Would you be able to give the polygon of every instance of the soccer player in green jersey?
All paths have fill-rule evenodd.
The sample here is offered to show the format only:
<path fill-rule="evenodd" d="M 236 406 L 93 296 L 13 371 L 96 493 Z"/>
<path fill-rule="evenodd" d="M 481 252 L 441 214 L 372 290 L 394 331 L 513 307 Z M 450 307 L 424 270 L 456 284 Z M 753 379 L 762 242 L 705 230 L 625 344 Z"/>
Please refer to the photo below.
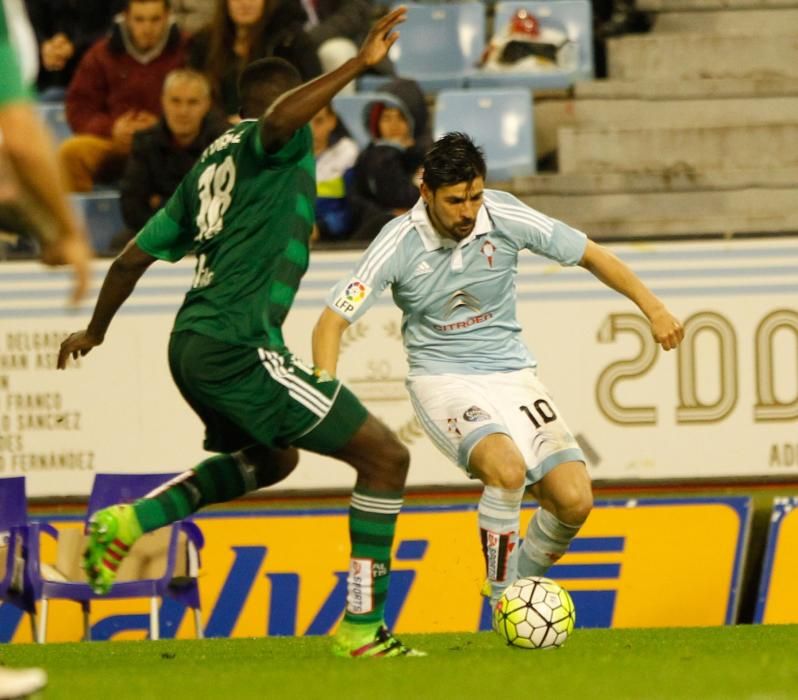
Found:
<path fill-rule="evenodd" d="M 36 113 L 27 84 L 35 79 L 37 64 L 37 44 L 21 3 L 10 0 L 0 0 L 0 150 L 9 162 L 14 176 L 21 186 L 23 197 L 34 205 L 37 223 L 35 231 L 42 248 L 41 259 L 47 265 L 69 265 L 74 269 L 75 281 L 71 298 L 73 302 L 80 301 L 88 288 L 90 272 L 89 265 L 92 253 L 85 230 L 76 219 L 68 203 L 55 158 L 52 138 Z"/>
<path fill-rule="evenodd" d="M 84 566 L 91 585 L 100 593 L 111 589 L 119 562 L 141 534 L 161 527 L 212 503 L 228 500 L 280 481 L 296 467 L 299 448 L 333 456 L 351 464 L 358 474 L 350 506 L 351 557 L 346 612 L 335 638 L 335 652 L 352 657 L 417 655 L 385 629 L 383 617 L 389 579 L 391 548 L 409 461 L 407 448 L 337 380 L 319 375 L 293 357 L 284 343 L 281 327 L 309 261 L 308 242 L 314 219 L 315 177 L 310 119 L 356 76 L 382 59 L 398 36 L 392 29 L 406 17 L 402 7 L 376 22 L 355 59 L 303 86 L 297 71 L 282 59 L 263 59 L 250 64 L 242 74 L 239 87 L 243 121 L 209 146 L 164 208 L 152 218 L 111 265 L 87 329 L 70 335 L 61 346 L 57 366 L 64 368 L 70 356 L 84 355 L 102 342 L 112 318 L 147 268 L 157 259 L 176 261 L 192 250 L 198 255 L 194 280 L 175 321 L 169 348 L 170 369 L 180 392 L 206 425 L 205 449 L 218 453 L 132 505 L 117 505 L 93 514 Z"/>

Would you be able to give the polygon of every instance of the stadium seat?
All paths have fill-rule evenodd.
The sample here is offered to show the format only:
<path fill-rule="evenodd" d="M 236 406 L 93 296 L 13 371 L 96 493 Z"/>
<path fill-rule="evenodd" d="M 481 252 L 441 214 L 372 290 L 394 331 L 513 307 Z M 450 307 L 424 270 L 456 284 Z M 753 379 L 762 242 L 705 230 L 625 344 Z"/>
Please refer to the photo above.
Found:
<path fill-rule="evenodd" d="M 571 86 L 578 80 L 588 80 L 594 78 L 592 23 L 592 10 L 589 0 L 506 0 L 495 4 L 494 26 L 497 32 L 507 26 L 516 11 L 524 8 L 535 16 L 542 27 L 552 26 L 565 32 L 569 38 L 578 44 L 578 58 L 577 67 L 572 70 L 554 70 L 542 72 L 514 72 L 506 73 L 481 71 L 475 72 L 468 78 L 468 86 L 475 87 L 512 86 L 525 86 L 534 89 L 562 89 Z"/>
<path fill-rule="evenodd" d="M 70 194 L 71 199 L 79 214 L 84 219 L 92 242 L 98 254 L 107 255 L 114 253 L 111 244 L 114 238 L 126 227 L 122 217 L 119 194 L 115 189 L 105 191 L 96 191 L 85 194 Z"/>
<path fill-rule="evenodd" d="M 425 4 L 407 3 L 407 21 L 401 25 L 399 38 L 392 48 L 389 55 L 399 76 L 416 80 L 427 93 L 446 88 L 464 87 L 466 79 L 474 70 L 482 54 L 485 38 L 485 7 L 482 2 L 466 1 L 452 4 Z M 366 75 L 358 81 L 361 90 L 375 90 L 387 79 Z"/>
<path fill-rule="evenodd" d="M 66 119 L 64 104 L 60 102 L 52 103 L 39 103 L 37 106 L 39 113 L 44 121 L 50 129 L 57 143 L 59 143 L 72 135 L 71 129 Z"/>
<path fill-rule="evenodd" d="M 192 521 L 181 520 L 168 527 L 144 535 L 133 547 L 119 569 L 117 581 L 108 594 L 96 595 L 86 581 L 85 575 L 80 567 L 80 560 L 84 547 L 83 529 L 64 530 L 59 533 L 55 566 L 51 568 L 52 576 L 41 580 L 39 641 L 46 641 L 48 602 L 53 599 L 71 600 L 80 604 L 83 610 L 84 640 L 92 639 L 89 618 L 91 601 L 97 599 L 146 597 L 150 599 L 149 639 L 159 639 L 159 598 L 171 598 L 193 609 L 196 637 L 203 637 L 200 615 L 200 601 L 197 577 L 199 565 L 199 553 L 204 543 L 200 530 Z M 86 524 L 91 514 L 114 503 L 134 501 L 175 476 L 171 474 L 96 474 L 89 501 Z"/>
<path fill-rule="evenodd" d="M 370 105 L 376 102 L 383 102 L 403 109 L 395 96 L 388 93 L 374 92 L 362 92 L 352 95 L 338 95 L 333 99 L 332 107 L 343 123 L 350 135 L 357 143 L 361 150 L 367 146 L 371 140 L 371 135 L 367 127 L 368 111 Z"/>
<path fill-rule="evenodd" d="M 450 131 L 461 131 L 467 133 L 485 150 L 489 180 L 498 180 L 535 173 L 534 123 L 530 90 L 523 88 L 487 89 L 444 90 L 439 93 L 435 110 L 434 133 L 436 139 Z"/>
<path fill-rule="evenodd" d="M 36 615 L 36 593 L 31 576 L 31 567 L 36 567 L 29 554 L 29 540 L 31 533 L 27 515 L 25 477 L 0 478 L 0 601 L 11 604 L 27 613 L 30 619 L 33 639 L 37 640 Z"/>

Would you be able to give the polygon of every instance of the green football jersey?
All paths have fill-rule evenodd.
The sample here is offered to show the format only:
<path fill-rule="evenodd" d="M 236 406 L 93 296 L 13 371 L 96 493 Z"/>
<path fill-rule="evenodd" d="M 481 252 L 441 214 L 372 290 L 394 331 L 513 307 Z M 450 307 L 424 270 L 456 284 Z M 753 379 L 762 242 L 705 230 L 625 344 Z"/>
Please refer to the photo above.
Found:
<path fill-rule="evenodd" d="M 162 210 L 144 226 L 136 239 L 138 247 L 157 258 L 174 262 L 193 251 L 198 256 L 193 282 L 176 317 L 173 331 L 190 330 L 228 343 L 281 350 L 285 347 L 281 329 L 309 260 L 309 237 L 314 219 L 315 191 L 315 165 L 310 127 L 302 126 L 280 150 L 270 155 L 263 150 L 257 120 L 245 120 L 209 145 Z"/>
<path fill-rule="evenodd" d="M 37 67 L 37 50 L 35 38 L 28 22 L 24 6 L 20 0 L 0 0 L 0 105 L 21 100 L 28 100 L 32 97 L 25 82 L 34 80 Z"/>

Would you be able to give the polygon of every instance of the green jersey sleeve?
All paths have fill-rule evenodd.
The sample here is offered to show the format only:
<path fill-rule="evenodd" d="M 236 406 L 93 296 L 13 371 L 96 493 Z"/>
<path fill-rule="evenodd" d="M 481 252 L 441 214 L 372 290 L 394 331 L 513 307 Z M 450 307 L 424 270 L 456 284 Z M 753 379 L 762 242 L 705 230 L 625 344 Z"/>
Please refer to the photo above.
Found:
<path fill-rule="evenodd" d="M 312 133 L 309 125 L 305 125 L 295 131 L 291 138 L 277 151 L 273 153 L 266 153 L 260 138 L 260 122 L 258 128 L 254 129 L 254 145 L 257 155 L 262 158 L 266 167 L 272 169 L 278 169 L 297 165 L 310 151 L 312 154 Z"/>
<path fill-rule="evenodd" d="M 31 98 L 31 93 L 23 81 L 19 62 L 10 35 L 9 19 L 5 3 L 0 0 L 0 67 L 0 105 Z"/>
<path fill-rule="evenodd" d="M 176 195 L 180 192 L 180 187 L 167 205 L 156 213 L 141 230 L 136 237 L 136 243 L 140 249 L 156 258 L 171 262 L 175 262 L 183 258 L 194 246 L 194 241 L 189 227 L 182 225 L 170 216 L 169 205 Z"/>

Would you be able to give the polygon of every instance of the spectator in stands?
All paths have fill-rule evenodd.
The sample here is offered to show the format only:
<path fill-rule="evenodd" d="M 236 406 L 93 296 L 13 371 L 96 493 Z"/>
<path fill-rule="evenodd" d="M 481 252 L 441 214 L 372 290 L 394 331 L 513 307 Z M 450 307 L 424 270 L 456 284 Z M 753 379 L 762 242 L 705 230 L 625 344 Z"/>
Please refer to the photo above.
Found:
<path fill-rule="evenodd" d="M 316 164 L 317 197 L 316 204 L 316 226 L 313 233 L 313 240 L 340 240 L 350 235 L 352 223 L 352 211 L 347 196 L 353 174 L 353 167 L 358 155 L 358 146 L 350 136 L 330 105 L 327 105 L 314 116 L 310 123 L 313 135 L 313 145 Z"/>
<path fill-rule="evenodd" d="M 66 96 L 66 116 L 75 136 L 65 140 L 59 150 L 60 160 L 72 191 L 90 191 L 96 181 L 113 182 L 120 176 L 131 147 L 133 134 L 156 123 L 160 114 L 160 94 L 164 79 L 169 71 L 183 64 L 185 57 L 185 40 L 175 24 L 170 20 L 167 0 L 127 0 L 125 11 L 114 25 L 110 36 L 99 41 L 85 54 L 76 71 Z"/>
<path fill-rule="evenodd" d="M 266 57 L 281 57 L 299 69 L 304 81 L 320 75 L 321 67 L 312 41 L 303 28 L 308 16 L 298 0 L 218 0 L 213 22 L 193 38 L 189 53 L 189 65 L 206 73 L 211 80 L 215 101 L 232 123 L 238 121 L 239 100 L 237 90 L 238 79 L 244 67 L 253 60 Z"/>
<path fill-rule="evenodd" d="M 114 14 L 121 9 L 121 0 L 26 0 L 28 12 L 39 45 L 40 67 L 37 84 L 40 93 L 61 99 L 80 60 L 90 46 L 106 34 L 112 26 Z"/>
<path fill-rule="evenodd" d="M 425 97 L 416 81 L 398 78 L 388 83 L 379 91 L 391 93 L 401 106 L 401 110 L 385 102 L 375 102 L 366 109 L 366 117 L 373 139 L 360 155 L 355 165 L 353 192 L 351 197 L 356 227 L 353 237 L 359 240 L 371 240 L 390 219 L 410 209 L 418 199 L 419 172 L 424 153 L 431 143 Z"/>
<path fill-rule="evenodd" d="M 214 0 L 171 0 L 170 5 L 173 17 L 181 30 L 190 35 L 194 35 L 204 28 L 209 25 L 213 17 L 215 6 Z"/>
<path fill-rule="evenodd" d="M 368 31 L 373 13 L 372 0 L 302 0 L 309 18 L 306 28 L 317 49 L 322 70 L 326 72 L 334 69 L 356 55 L 359 46 Z M 387 59 L 376 68 L 382 68 L 387 64 L 388 70 L 376 70 L 391 74 L 390 63 Z M 352 83 L 339 94 L 354 93 L 356 86 Z"/>
<path fill-rule="evenodd" d="M 189 171 L 206 147 L 226 129 L 226 123 L 213 113 L 209 112 L 211 105 L 210 83 L 204 75 L 193 70 L 184 68 L 174 70 L 167 75 L 162 94 L 163 115 L 157 124 L 134 135 L 132 149 L 120 185 L 122 215 L 129 230 L 113 243 L 120 248 L 138 231 L 172 194 L 183 177 Z"/>

